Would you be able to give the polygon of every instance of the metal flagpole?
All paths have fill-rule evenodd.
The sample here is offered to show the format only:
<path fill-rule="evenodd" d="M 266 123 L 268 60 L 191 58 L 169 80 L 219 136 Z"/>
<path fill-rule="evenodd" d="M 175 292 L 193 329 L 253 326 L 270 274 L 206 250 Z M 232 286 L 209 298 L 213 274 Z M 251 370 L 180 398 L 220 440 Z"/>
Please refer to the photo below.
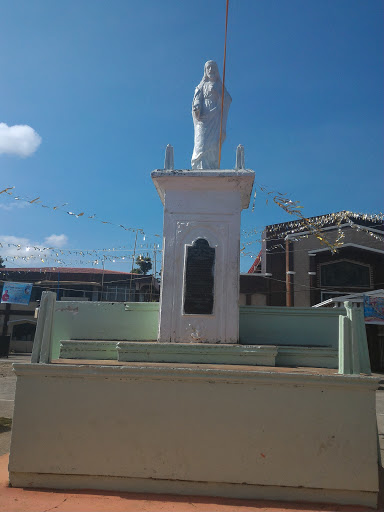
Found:
<path fill-rule="evenodd" d="M 219 152 L 218 169 L 220 169 L 221 158 L 222 138 L 222 132 L 223 112 L 224 100 L 225 82 L 226 60 L 226 52 L 227 36 L 228 14 L 229 0 L 226 0 L 226 11 L 225 34 L 224 52 L 223 69 L 222 91 L 221 106 L 221 112 L 220 129 L 219 148 Z"/>

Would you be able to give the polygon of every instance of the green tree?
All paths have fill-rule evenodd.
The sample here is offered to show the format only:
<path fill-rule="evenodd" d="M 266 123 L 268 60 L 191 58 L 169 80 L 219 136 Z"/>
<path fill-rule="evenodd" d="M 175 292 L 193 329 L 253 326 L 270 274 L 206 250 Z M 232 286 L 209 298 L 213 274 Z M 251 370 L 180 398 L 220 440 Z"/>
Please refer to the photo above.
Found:
<path fill-rule="evenodd" d="M 136 265 L 138 265 L 139 269 L 136 269 L 140 272 L 145 275 L 149 272 L 148 271 L 152 269 L 152 263 L 151 258 L 147 256 L 147 257 L 140 256 L 136 258 Z"/>
<path fill-rule="evenodd" d="M 4 259 L 0 256 L 0 268 L 4 268 L 6 267 L 4 263 Z"/>

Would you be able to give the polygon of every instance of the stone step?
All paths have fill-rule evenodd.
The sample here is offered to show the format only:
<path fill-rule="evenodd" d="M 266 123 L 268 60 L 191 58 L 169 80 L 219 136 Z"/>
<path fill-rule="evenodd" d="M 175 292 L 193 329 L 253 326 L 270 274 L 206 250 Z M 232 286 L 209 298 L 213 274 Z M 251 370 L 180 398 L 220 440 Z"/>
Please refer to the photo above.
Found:
<path fill-rule="evenodd" d="M 107 341 L 101 340 L 61 340 L 60 345 L 60 359 L 116 360 L 127 362 L 165 362 L 188 363 L 233 364 L 268 366 L 275 366 L 277 347 L 272 345 L 267 346 L 231 344 L 208 344 L 160 343 L 152 341 L 125 341 L 111 340 Z"/>
<path fill-rule="evenodd" d="M 277 366 L 292 367 L 290 366 L 311 367 L 315 367 L 335 369 L 338 368 L 338 350 L 331 347 L 309 346 L 282 345 L 278 347 L 278 353 L 276 363 Z"/>
<path fill-rule="evenodd" d="M 62 340 L 60 343 L 60 359 L 83 359 L 106 360 L 117 360 L 117 347 L 118 340 L 112 340 L 108 341 L 100 340 Z"/>
<path fill-rule="evenodd" d="M 269 366 L 338 368 L 338 350 L 329 347 L 286 345 L 277 345 L 207 344 L 199 343 L 195 344 L 177 343 L 164 344 L 153 341 L 90 340 L 62 340 L 60 344 L 60 359 L 110 360 L 144 362 L 172 362 L 226 364 L 240 364 Z"/>
<path fill-rule="evenodd" d="M 156 362 L 208 364 L 267 366 L 275 366 L 277 351 L 277 347 L 272 345 L 266 346 L 232 344 L 176 343 L 138 342 L 121 342 L 117 343 L 118 360 L 126 362 Z"/>

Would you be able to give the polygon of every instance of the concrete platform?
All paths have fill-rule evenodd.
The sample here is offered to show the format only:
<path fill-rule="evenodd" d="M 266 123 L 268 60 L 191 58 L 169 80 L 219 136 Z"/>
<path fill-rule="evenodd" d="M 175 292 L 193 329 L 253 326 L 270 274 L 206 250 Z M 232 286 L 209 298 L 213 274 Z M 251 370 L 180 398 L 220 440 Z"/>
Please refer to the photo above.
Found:
<path fill-rule="evenodd" d="M 195 496 L 180 496 L 165 494 L 145 494 L 87 490 L 56 490 L 21 488 L 15 488 L 9 487 L 8 478 L 8 455 L 0 456 L 0 512 L 45 512 L 50 509 L 56 512 L 194 512 L 232 512 L 236 511 L 247 512 L 315 512 L 319 511 L 328 512 L 371 512 L 371 508 L 359 506 L 348 506 L 319 503 L 305 503 L 259 500 L 241 500 L 217 497 Z"/>
<path fill-rule="evenodd" d="M 238 365 L 224 365 L 156 363 L 73 364 L 45 364 L 13 365 L 17 376 L 16 401 L 11 447 L 10 474 L 12 485 L 17 487 L 90 489 L 128 492 L 218 496 L 223 498 L 327 502 L 376 506 L 378 492 L 377 437 L 375 407 L 375 393 L 379 380 L 372 377 L 337 375 L 334 370 L 283 369 Z M 28 424 L 28 437 L 24 434 Z"/>

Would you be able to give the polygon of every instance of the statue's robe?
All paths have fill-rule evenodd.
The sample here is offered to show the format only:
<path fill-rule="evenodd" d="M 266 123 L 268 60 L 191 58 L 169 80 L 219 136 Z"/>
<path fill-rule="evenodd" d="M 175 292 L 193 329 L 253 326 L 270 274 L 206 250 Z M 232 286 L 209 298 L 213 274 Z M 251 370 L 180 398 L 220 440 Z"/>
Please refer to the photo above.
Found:
<path fill-rule="evenodd" d="M 191 163 L 193 170 L 202 169 L 218 169 L 221 111 L 221 101 L 222 85 L 220 81 L 213 82 L 207 81 L 198 86 L 195 91 L 192 106 L 192 112 L 197 108 L 200 116 L 196 116 L 193 112 L 194 131 L 194 148 Z M 224 142 L 226 133 L 226 122 L 230 104 L 232 100 L 225 88 L 224 95 L 222 126 L 222 143 Z"/>

